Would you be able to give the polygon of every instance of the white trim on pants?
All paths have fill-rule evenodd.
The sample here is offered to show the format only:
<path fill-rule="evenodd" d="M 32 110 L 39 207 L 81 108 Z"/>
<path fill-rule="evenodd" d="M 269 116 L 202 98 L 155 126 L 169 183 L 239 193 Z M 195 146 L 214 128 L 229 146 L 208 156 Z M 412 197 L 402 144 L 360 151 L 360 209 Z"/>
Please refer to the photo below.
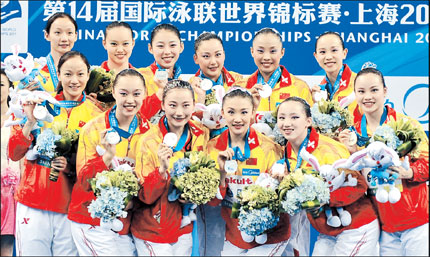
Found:
<path fill-rule="evenodd" d="M 77 256 L 78 254 L 77 250 L 73 241 L 71 233 L 70 222 L 67 218 L 67 214 L 58 213 L 29 207 L 18 202 L 17 204 L 16 219 L 16 254 L 19 256 L 61 256 Z"/>
<path fill-rule="evenodd" d="M 191 256 L 192 250 L 193 239 L 192 238 L 192 233 L 188 233 L 183 235 L 179 237 L 177 242 L 173 243 L 157 243 L 145 240 L 139 239 L 133 235 L 138 255 L 139 256 Z"/>
<path fill-rule="evenodd" d="M 314 250 L 311 256 L 378 256 L 379 254 L 378 244 L 380 232 L 378 220 L 376 218 L 375 220 L 356 229 L 352 229 L 346 230 L 336 236 L 330 236 L 320 233 L 314 246 Z"/>
<path fill-rule="evenodd" d="M 234 245 L 230 242 L 226 240 L 225 239 L 223 249 L 221 253 L 221 256 L 281 256 L 285 249 L 288 243 L 288 240 L 273 244 L 265 244 L 249 249 L 242 249 Z"/>
<path fill-rule="evenodd" d="M 402 231 L 398 232 L 390 233 L 383 231 L 381 233 L 380 242 L 380 256 L 428 256 L 429 252 L 429 223 L 425 224 L 417 227 Z"/>
<path fill-rule="evenodd" d="M 87 224 L 78 223 L 71 220 L 71 230 L 74 241 L 80 256 L 136 256 L 136 249 L 131 235 L 121 235 L 109 229 L 105 229 L 100 227 Z"/>

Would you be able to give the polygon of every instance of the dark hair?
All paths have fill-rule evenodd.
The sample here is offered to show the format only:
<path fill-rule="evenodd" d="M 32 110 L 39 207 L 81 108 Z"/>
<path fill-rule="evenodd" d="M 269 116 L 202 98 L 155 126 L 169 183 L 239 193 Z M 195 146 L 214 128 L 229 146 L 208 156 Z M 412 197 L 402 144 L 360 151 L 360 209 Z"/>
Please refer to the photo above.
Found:
<path fill-rule="evenodd" d="M 1 68 L 1 75 L 7 76 L 6 77 L 7 79 L 9 84 L 8 87 L 14 86 L 13 85 L 13 84 L 10 80 L 6 73 L 4 68 Z M 9 108 L 9 103 L 11 99 L 9 95 L 8 95 L 7 100 L 7 104 Z"/>
<path fill-rule="evenodd" d="M 112 22 L 108 25 L 106 27 L 104 31 L 104 37 L 106 40 L 108 30 L 109 30 L 113 28 L 119 27 L 123 27 L 129 29 L 133 40 L 133 31 L 130 25 L 126 22 L 119 21 L 115 21 L 113 22 Z"/>
<path fill-rule="evenodd" d="M 217 34 L 208 32 L 203 32 L 205 33 L 200 34 L 198 38 L 195 40 L 194 45 L 194 50 L 196 53 L 198 49 L 203 41 L 207 41 L 211 39 L 215 39 L 219 41 L 224 49 L 223 42 L 222 40 Z"/>
<path fill-rule="evenodd" d="M 163 89 L 162 101 L 164 102 L 165 99 L 168 92 L 173 89 L 186 89 L 190 90 L 191 93 L 193 98 L 193 102 L 195 101 L 194 96 L 194 91 L 190 83 L 189 82 L 177 79 L 175 79 L 167 82 L 166 86 Z"/>
<path fill-rule="evenodd" d="M 354 90 L 355 88 L 355 84 L 358 77 L 367 74 L 373 74 L 379 76 L 382 82 L 384 88 L 386 88 L 386 86 L 383 74 L 377 69 L 372 67 L 368 67 L 370 68 L 365 68 L 359 71 L 355 78 L 354 83 Z"/>
<path fill-rule="evenodd" d="M 76 56 L 80 57 L 87 67 L 88 74 L 90 70 L 90 65 L 86 57 L 81 53 L 77 51 L 69 51 L 64 54 L 61 57 L 59 61 L 57 69 L 58 73 L 60 73 L 61 68 L 64 63 L 68 60 Z M 57 88 L 57 93 L 61 92 L 63 89 L 61 82 L 59 82 Z"/>
<path fill-rule="evenodd" d="M 77 22 L 75 20 L 72 16 L 64 12 L 58 12 L 50 16 L 50 17 L 47 22 L 44 30 L 45 30 L 48 35 L 50 33 L 50 29 L 52 24 L 56 19 L 61 18 L 68 18 L 73 24 L 75 28 L 75 32 L 77 32 L 78 28 Z"/>
<path fill-rule="evenodd" d="M 338 32 L 328 31 L 325 32 L 318 36 L 318 37 L 315 44 L 315 53 L 317 50 L 317 45 L 320 38 L 326 35 L 334 35 L 338 37 L 341 43 L 343 51 L 345 49 L 344 42 L 342 38 Z"/>
<path fill-rule="evenodd" d="M 257 37 L 258 36 L 264 34 L 271 34 L 276 35 L 279 39 L 282 44 L 282 38 L 279 32 L 273 28 L 266 27 L 264 28 L 263 28 L 258 31 L 257 31 L 252 40 L 252 43 L 254 43 L 254 42 Z"/>
<path fill-rule="evenodd" d="M 177 27 L 173 25 L 168 23 L 163 23 L 165 24 L 160 24 L 155 27 L 154 28 L 151 32 L 150 37 L 150 44 L 152 45 L 154 37 L 155 37 L 158 32 L 162 30 L 166 30 L 171 31 L 175 33 L 181 42 L 181 40 L 180 33 Z"/>
<path fill-rule="evenodd" d="M 224 102 L 225 104 L 226 99 L 236 97 L 246 98 L 249 99 L 254 109 L 253 100 L 253 98 L 250 92 L 245 88 L 240 87 L 238 86 L 234 86 L 225 94 L 222 100 L 222 109 L 224 106 Z"/>
<path fill-rule="evenodd" d="M 141 73 L 133 69 L 125 69 L 123 70 L 117 74 L 115 78 L 113 83 L 113 87 L 115 87 L 117 84 L 120 77 L 131 76 L 138 77 L 143 83 L 144 88 L 146 88 L 146 83 L 144 78 Z"/>
<path fill-rule="evenodd" d="M 304 111 L 305 111 L 306 117 L 310 118 L 311 116 L 312 118 L 311 112 L 311 108 L 309 104 L 302 98 L 295 96 L 291 96 L 293 97 L 290 97 L 281 102 L 281 104 L 279 104 L 277 108 L 276 113 L 278 113 L 281 105 L 287 102 L 293 101 L 301 104 Z"/>

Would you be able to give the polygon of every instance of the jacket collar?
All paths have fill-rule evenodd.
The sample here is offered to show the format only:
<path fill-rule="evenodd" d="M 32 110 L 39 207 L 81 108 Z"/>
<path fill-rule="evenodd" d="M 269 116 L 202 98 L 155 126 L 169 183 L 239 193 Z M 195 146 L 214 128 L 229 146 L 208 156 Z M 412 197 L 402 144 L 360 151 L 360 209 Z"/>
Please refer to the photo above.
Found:
<path fill-rule="evenodd" d="M 108 66 L 108 62 L 106 61 L 105 61 L 101 64 L 101 67 L 107 71 L 108 73 L 110 70 Z M 129 64 L 129 68 L 131 69 L 135 69 L 130 63 Z"/>
<path fill-rule="evenodd" d="M 282 72 L 280 80 L 280 88 L 290 86 L 292 83 L 291 79 L 291 75 L 283 65 L 280 65 Z M 259 71 L 258 70 L 252 74 L 248 79 L 247 83 L 246 88 L 250 89 L 257 83 L 258 75 Z"/>
<path fill-rule="evenodd" d="M 204 133 L 203 130 L 202 130 L 195 125 L 190 119 L 187 124 L 188 124 L 189 127 L 192 134 L 196 136 L 198 136 Z M 165 114 L 159 121 L 158 125 L 159 127 L 163 137 L 168 133 L 166 126 L 165 128 L 164 119 L 166 118 Z"/>
<path fill-rule="evenodd" d="M 143 134 L 147 132 L 150 128 L 150 123 L 148 119 L 138 113 L 136 114 L 138 119 L 139 124 L 139 128 L 140 134 Z M 105 124 L 107 129 L 111 128 L 110 125 L 109 119 L 109 115 L 112 110 L 113 107 L 110 108 L 110 109 L 105 112 Z"/>
<path fill-rule="evenodd" d="M 352 72 L 348 65 L 347 64 L 343 64 L 344 68 L 341 79 L 340 84 L 338 91 L 341 91 L 347 89 L 351 78 Z M 325 85 L 328 83 L 326 77 L 326 75 L 321 82 L 320 85 Z"/>
<path fill-rule="evenodd" d="M 235 84 L 236 81 L 235 80 L 233 77 L 225 67 L 223 67 L 221 73 L 222 77 L 223 75 L 223 81 L 225 85 L 226 83 L 228 87 L 230 87 Z M 198 70 L 195 75 L 195 76 L 199 76 L 200 75 L 201 69 L 198 69 Z"/>
<path fill-rule="evenodd" d="M 311 130 L 308 145 L 307 143 L 306 150 L 307 152 L 312 153 L 318 146 L 319 139 L 319 135 L 315 129 L 315 128 L 312 127 Z M 292 143 L 288 142 L 286 148 L 287 146 L 287 158 L 291 158 L 292 148 L 291 144 Z"/>
<path fill-rule="evenodd" d="M 227 129 L 218 137 L 217 142 L 215 148 L 221 151 L 225 150 L 228 148 L 229 130 Z M 260 145 L 259 142 L 258 135 L 255 129 L 251 127 L 250 126 L 249 138 L 248 136 L 248 141 L 250 148 L 251 151 L 255 148 Z"/>

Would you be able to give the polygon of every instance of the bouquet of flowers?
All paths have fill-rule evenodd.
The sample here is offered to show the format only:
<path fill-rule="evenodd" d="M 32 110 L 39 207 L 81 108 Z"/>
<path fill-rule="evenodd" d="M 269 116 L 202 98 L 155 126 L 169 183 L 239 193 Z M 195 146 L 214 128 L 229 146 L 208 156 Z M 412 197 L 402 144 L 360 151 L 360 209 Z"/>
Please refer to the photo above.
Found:
<path fill-rule="evenodd" d="M 183 206 L 183 218 L 181 222 L 181 227 L 187 225 L 196 218 L 194 213 L 190 210 L 195 209 L 197 205 L 204 204 L 208 202 L 215 197 L 219 186 L 220 175 L 218 170 L 214 167 L 216 166 L 215 162 L 211 159 L 203 152 L 186 152 L 184 158 L 178 160 L 174 163 L 173 170 L 170 171 L 171 181 L 168 198 L 169 201 L 175 201 L 180 197 L 189 202 Z"/>
<path fill-rule="evenodd" d="M 377 141 L 383 142 L 389 147 L 395 150 L 398 154 L 400 158 L 410 153 L 412 157 L 419 157 L 418 145 L 420 141 L 425 140 L 425 135 L 423 131 L 413 125 L 411 120 L 406 118 L 396 120 L 392 119 L 387 123 L 382 125 L 377 128 L 369 141 L 371 143 Z"/>
<path fill-rule="evenodd" d="M 52 125 L 52 128 L 45 129 L 38 135 L 36 139 L 36 143 L 32 151 L 37 156 L 38 160 L 38 164 L 48 167 L 51 167 L 51 163 L 52 159 L 61 156 L 65 156 L 69 163 L 70 163 L 71 156 L 78 140 L 78 133 L 74 130 L 67 128 L 65 122 L 57 122 Z M 58 179 L 59 171 L 55 169 L 51 168 L 49 179 L 55 183 Z"/>
<path fill-rule="evenodd" d="M 118 231 L 122 230 L 123 226 L 122 222 L 116 218 L 127 218 L 127 213 L 124 209 L 132 198 L 137 195 L 140 188 L 140 185 L 136 176 L 134 175 L 131 166 L 124 164 L 126 165 L 121 165 L 114 169 L 104 171 L 97 174 L 95 178 L 90 179 L 90 184 L 97 200 L 93 200 L 88 207 L 88 210 L 92 218 L 100 218 L 100 226 L 107 229 L 113 229 L 114 231 Z"/>
<path fill-rule="evenodd" d="M 338 102 L 334 100 L 329 101 L 322 99 L 317 103 L 315 103 L 311 109 L 313 127 L 314 126 L 318 132 L 323 134 L 332 138 L 336 138 L 341 130 L 345 129 L 353 125 L 352 118 L 347 109 L 342 108 Z"/>
<path fill-rule="evenodd" d="M 256 120 L 257 122 L 252 125 L 252 127 L 261 133 L 269 137 L 277 143 L 282 146 L 285 146 L 286 142 L 286 140 L 279 130 L 278 126 L 277 125 L 277 115 L 276 111 L 272 111 L 274 112 L 265 112 L 262 114 L 257 114 Z"/>
<path fill-rule="evenodd" d="M 238 195 L 239 202 L 233 204 L 231 217 L 239 219 L 239 225 L 238 227 L 241 232 L 242 239 L 246 242 L 251 242 L 255 239 L 256 243 L 263 244 L 267 241 L 267 236 L 266 232 L 276 226 L 279 220 L 280 211 L 278 197 L 276 189 L 279 184 L 279 182 L 266 173 L 262 173 L 257 179 L 254 185 L 246 186 Z"/>
<path fill-rule="evenodd" d="M 56 146 L 55 151 L 55 157 L 62 156 L 66 157 L 69 163 L 73 163 L 70 162 L 73 152 L 76 148 L 79 136 L 75 129 L 74 130 L 67 128 L 65 122 L 55 122 L 51 128 L 52 132 L 56 135 L 60 135 L 61 137 L 60 139 L 54 142 L 55 146 Z M 54 182 L 58 180 L 59 171 L 55 169 L 51 168 L 49 179 Z"/>
<path fill-rule="evenodd" d="M 284 177 L 279 186 L 279 196 L 281 203 L 281 208 L 283 212 L 286 212 L 291 215 L 298 213 L 302 210 L 311 210 L 315 207 L 319 207 L 320 205 L 329 203 L 330 193 L 328 186 L 321 177 L 311 171 L 301 170 L 303 169 L 298 169 Z"/>
<path fill-rule="evenodd" d="M 115 76 L 114 72 L 112 71 L 107 72 L 106 70 L 98 66 L 91 66 L 90 77 L 87 83 L 85 90 L 87 94 L 93 93 L 97 93 L 97 100 L 103 103 L 107 107 L 111 105 L 115 102 L 115 100 L 112 95 L 113 83 Z"/>

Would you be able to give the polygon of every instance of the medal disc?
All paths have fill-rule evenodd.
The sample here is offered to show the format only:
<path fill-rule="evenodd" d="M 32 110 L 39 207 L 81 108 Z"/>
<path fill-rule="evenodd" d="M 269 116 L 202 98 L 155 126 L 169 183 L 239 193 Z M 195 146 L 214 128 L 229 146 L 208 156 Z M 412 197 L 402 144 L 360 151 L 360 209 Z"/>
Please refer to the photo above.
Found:
<path fill-rule="evenodd" d="M 38 105 L 36 105 L 33 111 L 33 113 L 34 117 L 38 120 L 45 120 L 47 115 L 48 115 L 48 111 L 47 110 L 44 106 Z"/>
<path fill-rule="evenodd" d="M 162 81 L 163 80 L 168 80 L 168 72 L 164 70 L 158 70 L 155 72 L 155 76 L 158 80 Z"/>
<path fill-rule="evenodd" d="M 210 89 L 211 89 L 213 84 L 211 80 L 207 79 L 203 79 L 200 84 L 201 89 L 205 90 L 206 91 Z"/>
<path fill-rule="evenodd" d="M 119 134 L 114 130 L 110 130 L 112 131 L 108 131 L 106 135 L 106 139 L 109 144 L 114 145 L 118 144 L 121 140 L 121 138 Z"/>
<path fill-rule="evenodd" d="M 175 147 L 177 143 L 178 139 L 176 134 L 171 132 L 168 133 L 164 136 L 163 143 L 170 147 Z"/>
<path fill-rule="evenodd" d="M 237 171 L 238 165 L 236 161 L 234 160 L 229 160 L 225 162 L 225 166 L 224 167 L 225 171 L 229 174 L 233 174 Z"/>
<path fill-rule="evenodd" d="M 272 89 L 268 84 L 264 84 L 263 87 L 263 89 L 259 91 L 259 93 L 262 98 L 268 98 L 272 93 Z"/>
<path fill-rule="evenodd" d="M 272 167 L 272 175 L 283 175 L 284 173 L 285 168 L 283 164 L 277 163 L 275 163 Z"/>
<path fill-rule="evenodd" d="M 357 134 L 356 136 L 355 132 L 351 132 L 349 136 L 348 143 L 351 147 L 352 146 L 356 144 L 357 142 Z"/>

